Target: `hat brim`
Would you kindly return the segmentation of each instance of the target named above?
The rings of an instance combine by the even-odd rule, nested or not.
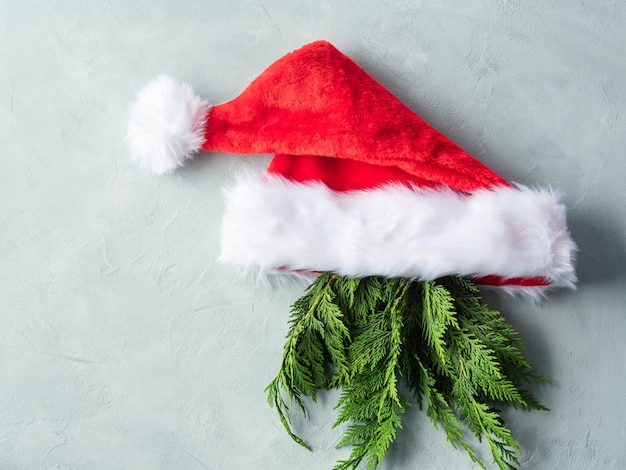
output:
[[[352,277],[376,275],[417,279],[434,279],[448,275],[511,278],[540,278],[546,280],[539,287],[573,287],[576,280],[573,263],[576,247],[567,229],[564,206],[554,192],[523,187],[503,187],[463,194],[444,187],[424,189],[392,185],[361,191],[337,192],[320,183],[297,183],[275,175],[242,175],[232,189],[227,191],[227,208],[222,227],[222,251],[220,260],[230,264],[257,268],[263,271],[289,270],[329,271]],[[519,286],[524,291],[531,286]]]

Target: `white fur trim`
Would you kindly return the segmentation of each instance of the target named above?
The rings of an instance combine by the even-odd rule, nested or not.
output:
[[[462,195],[449,189],[427,190],[411,189],[401,186],[388,186],[372,190],[341,193],[332,191],[322,184],[298,184],[273,175],[248,175],[241,178],[233,189],[226,192],[227,208],[222,227],[222,246],[221,261],[244,267],[254,266],[266,272],[281,269],[329,271],[352,277],[375,275],[421,279],[433,279],[447,275],[522,277],[544,277],[551,281],[551,287],[573,286],[576,280],[573,264],[576,248],[566,226],[565,209],[554,192],[523,187],[479,191],[470,195]]]
[[[127,135],[132,157],[140,167],[147,168],[158,174],[167,173],[176,168],[181,166],[199,150],[204,142],[204,133],[209,107],[207,102],[195,94],[189,85],[167,76],[162,75],[142,88],[138,94],[136,103],[131,108]]]

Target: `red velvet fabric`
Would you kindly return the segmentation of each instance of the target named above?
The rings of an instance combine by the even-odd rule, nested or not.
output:
[[[445,185],[458,190],[468,192],[499,185],[509,185],[506,181],[425,122],[348,57],[326,41],[317,41],[288,54],[267,68],[240,96],[229,102],[213,107],[208,118],[203,150],[245,154],[271,153],[298,156],[323,156],[357,161],[385,167],[396,167],[422,181]],[[294,159],[290,167],[303,165],[304,160]],[[327,174],[324,162],[316,166]],[[297,170],[312,173],[314,168],[304,168]],[[313,162],[309,158],[305,166]],[[361,184],[354,178],[356,186]]]
[[[487,286],[502,286],[513,285],[523,287],[535,287],[548,286],[551,284],[549,280],[542,277],[522,278],[505,278],[493,275],[473,279],[476,284]]]
[[[293,155],[277,154],[272,161],[268,169],[268,173],[280,175],[290,180],[304,183],[309,182],[322,182],[331,189],[335,191],[365,190],[382,186],[391,183],[401,184],[411,187],[430,187],[437,186],[437,184],[406,172],[395,166],[380,166],[361,161],[306,155],[297,156]]]

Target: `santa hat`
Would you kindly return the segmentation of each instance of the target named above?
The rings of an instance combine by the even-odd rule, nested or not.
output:
[[[448,275],[470,276],[481,284],[502,286],[507,290],[537,295],[549,287],[572,287],[576,279],[573,265],[576,248],[566,225],[565,208],[553,191],[511,185],[420,118],[347,56],[325,41],[317,41],[287,55],[270,66],[235,100],[211,107],[188,86],[163,75],[142,89],[131,111],[128,136],[134,161],[158,174],[174,170],[200,151],[274,155],[266,174],[242,176],[227,194],[227,208],[222,227],[222,262],[274,272],[332,272],[351,277],[378,276],[432,279]]]

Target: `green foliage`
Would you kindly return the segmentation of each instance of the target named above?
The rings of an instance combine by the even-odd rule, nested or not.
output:
[[[342,391],[337,407],[339,411],[335,427],[346,422],[347,428],[338,446],[352,445],[349,459],[337,462],[336,470],[354,469],[364,460],[370,470],[378,467],[401,426],[401,416],[410,402],[398,392],[398,381],[404,380],[420,407],[426,404],[426,414],[436,428],[442,427],[451,445],[465,450],[472,461],[485,468],[465,439],[462,424],[480,440],[486,439],[495,463],[500,469],[517,469],[520,450],[495,407],[505,405],[527,409],[545,409],[523,387],[530,382],[547,382],[526,361],[518,334],[499,313],[485,306],[476,287],[466,278],[447,277],[432,282],[380,277],[352,279],[325,272],[292,307],[289,332],[279,373],[266,389],[270,405],[275,407],[286,430],[295,441],[308,448],[307,444],[290,429],[289,408],[295,403],[306,414],[302,399],[304,394],[315,401],[319,389],[339,387]]]

